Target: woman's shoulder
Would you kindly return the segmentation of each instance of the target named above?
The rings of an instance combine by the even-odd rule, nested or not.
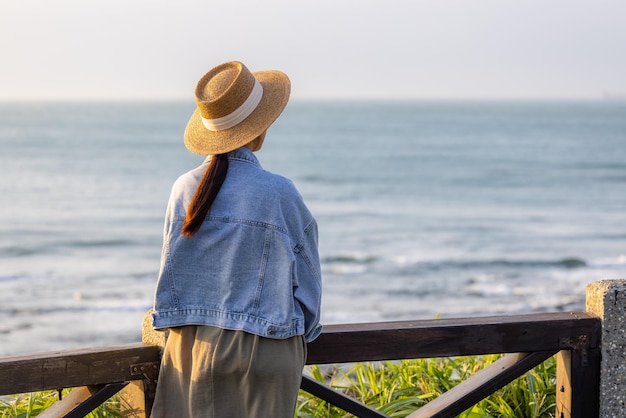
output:
[[[188,183],[196,183],[200,180],[204,173],[207,167],[208,163],[204,163],[182,174],[175,180],[174,185],[184,185]]]
[[[263,170],[266,175],[270,177],[277,187],[283,187],[287,189],[296,189],[294,182],[290,179],[282,175],[278,174],[265,170]]]
[[[301,198],[300,194],[296,186],[292,180],[282,175],[263,170],[264,175],[260,178],[268,187],[272,189],[280,196],[286,197],[290,199],[296,197]]]
[[[184,200],[195,193],[195,190],[207,166],[203,164],[179,176],[172,185],[170,198],[179,198],[183,197]]]

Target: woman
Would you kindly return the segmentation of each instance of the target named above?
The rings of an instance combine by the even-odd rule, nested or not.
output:
[[[278,117],[288,102],[291,85],[286,75],[278,71],[250,72],[241,62],[228,62],[214,68],[201,78],[195,90],[197,108],[188,123],[184,137],[186,147],[193,153],[211,156],[199,167],[181,176],[173,186],[166,213],[162,259],[156,291],[153,318],[155,329],[170,329],[164,350],[152,417],[293,417],[308,343],[321,333],[320,316],[321,280],[317,243],[317,224],[291,181],[263,170],[253,152],[261,148],[268,128]]]

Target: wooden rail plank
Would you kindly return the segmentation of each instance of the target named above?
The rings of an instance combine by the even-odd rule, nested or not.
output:
[[[127,382],[120,382],[118,383],[112,383],[104,385],[94,392],[90,397],[79,404],[62,418],[83,418],[108,399],[117,393],[129,383]]]
[[[155,346],[149,346],[139,343],[127,345],[110,347],[94,348],[0,358],[0,395],[22,393],[63,388],[88,386],[133,380],[138,378],[132,376],[130,368],[132,364],[143,363],[160,360],[159,348]]]
[[[422,358],[541,351],[560,351],[564,338],[586,335],[590,348],[598,347],[601,334],[601,324],[597,317],[583,312],[568,312],[509,316],[498,316],[451,319],[369,323],[365,324],[331,325],[325,326],[322,334],[308,346],[307,364],[322,364],[367,361]]]
[[[301,389],[330,403],[360,418],[383,418],[387,416],[369,407],[342,393],[332,389],[315,380],[303,375],[301,385]]]
[[[581,358],[592,364],[591,370],[598,367],[595,354],[600,343],[601,323],[597,317],[583,312],[558,313],[413,321],[390,322],[325,326],[322,335],[309,345],[307,364],[320,364],[401,359],[525,352],[575,350],[575,358]],[[96,348],[22,356],[0,358],[0,395],[119,382],[137,379],[131,372],[131,365],[158,362],[160,358],[160,348],[139,343],[124,346]],[[582,372],[576,372],[577,376],[595,376],[596,370],[585,371],[589,367],[582,367]],[[594,361],[589,362],[589,354]]]
[[[73,390],[61,400],[57,401],[37,416],[40,418],[57,418],[61,417],[68,418],[81,418],[88,414],[122,389],[128,383],[124,382],[102,385],[76,388]]]
[[[41,413],[37,418],[55,418],[64,417],[83,402],[91,397],[91,396],[105,385],[100,385],[98,386],[86,386],[75,388],[71,392],[64,396],[62,400],[58,400]]]

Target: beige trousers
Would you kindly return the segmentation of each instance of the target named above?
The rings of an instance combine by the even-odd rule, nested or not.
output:
[[[302,336],[281,340],[265,338],[241,331],[234,331],[208,326],[187,326],[171,329],[164,350],[152,414],[152,418],[245,418],[249,417],[268,418],[293,418],[303,369],[306,358],[306,343]]]

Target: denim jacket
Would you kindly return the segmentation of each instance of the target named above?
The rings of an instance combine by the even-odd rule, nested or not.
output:
[[[201,166],[179,177],[173,186],[166,212],[161,263],[155,295],[153,323],[157,329],[188,325],[209,325],[234,330],[241,330],[269,338],[283,339],[302,334],[308,342],[320,335],[321,276],[317,243],[317,224],[292,182],[285,178],[263,170],[254,154],[244,147],[228,153],[229,166],[226,178],[205,220],[199,230],[190,237],[183,236],[181,230],[188,206],[209,162],[208,158]]]

